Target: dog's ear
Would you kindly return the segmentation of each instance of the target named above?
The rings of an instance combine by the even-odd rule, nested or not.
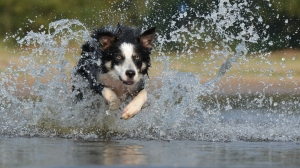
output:
[[[109,33],[102,33],[104,34],[100,34],[98,35],[98,39],[99,45],[100,43],[99,49],[102,51],[108,48],[116,41],[116,37],[113,34]]]
[[[141,36],[139,36],[139,40],[143,47],[144,46],[145,48],[152,49],[153,45],[152,47],[154,40],[155,42],[155,31],[156,27],[153,27],[149,29],[144,32],[143,32]]]
[[[98,40],[99,44],[100,44],[99,49],[102,51],[112,46],[113,43],[118,39],[117,37],[121,35],[122,31],[121,29],[121,25],[119,22],[116,27],[115,26],[114,30],[104,31],[98,31],[96,39]]]

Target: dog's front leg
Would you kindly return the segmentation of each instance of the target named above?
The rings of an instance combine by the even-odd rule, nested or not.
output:
[[[114,93],[111,89],[104,87],[102,91],[102,94],[104,98],[105,98],[109,105],[109,109],[114,111],[115,110],[119,109],[121,104],[121,102],[115,93],[115,91]]]
[[[142,90],[138,93],[136,97],[134,97],[132,101],[123,109],[121,119],[125,119],[126,120],[131,118],[140,111],[142,107],[147,100],[147,91],[144,89]]]

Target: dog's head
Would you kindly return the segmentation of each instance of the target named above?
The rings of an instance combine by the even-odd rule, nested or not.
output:
[[[120,80],[127,85],[131,85],[139,81],[142,76],[146,74],[150,65],[150,57],[151,51],[155,37],[155,27],[149,29],[143,32],[139,29],[122,26],[118,24],[118,26],[114,28],[107,28],[95,30],[93,37],[97,40],[99,44],[98,48],[101,53],[102,51],[101,63],[102,73],[108,73],[115,78]]]

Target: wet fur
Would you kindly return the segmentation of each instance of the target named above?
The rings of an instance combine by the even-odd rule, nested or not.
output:
[[[76,71],[75,76],[79,75],[89,82],[89,87],[94,92],[103,96],[109,105],[110,110],[116,110],[120,108],[121,102],[128,98],[128,96],[132,96],[133,100],[123,109],[121,119],[127,119],[131,118],[140,111],[143,105],[147,100],[147,93],[144,87],[145,81],[145,75],[148,75],[148,70],[151,65],[150,62],[150,56],[153,43],[155,39],[155,27],[149,29],[143,32],[140,29],[132,28],[118,24],[116,27],[106,27],[94,30],[89,41],[84,44],[83,43],[81,57],[75,69]],[[77,90],[77,99],[82,100],[83,96],[81,89],[73,86],[73,90]]]

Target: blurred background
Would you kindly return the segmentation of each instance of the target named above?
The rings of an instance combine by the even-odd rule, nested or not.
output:
[[[17,31],[20,36],[24,35],[29,31],[38,31],[48,26],[51,22],[62,19],[76,19],[83,23],[87,28],[91,30],[95,28],[110,24],[114,25],[118,22],[133,26],[142,27],[156,26],[159,34],[165,34],[181,26],[188,25],[189,21],[193,21],[199,19],[198,15],[203,15],[208,14],[214,10],[219,3],[215,0],[107,0],[103,1],[85,0],[67,0],[63,1],[57,0],[30,0],[26,1],[16,0],[0,0],[0,38],[4,40],[6,36],[13,36]],[[249,24],[253,24],[257,31],[261,33],[261,37],[263,37],[263,30],[268,31],[265,33],[273,43],[273,45],[262,46],[261,42],[251,46],[251,50],[259,50],[263,47],[266,50],[273,51],[287,48],[291,48],[295,49],[300,47],[300,35],[299,31],[300,23],[300,1],[296,0],[251,0],[248,8],[258,17],[262,17],[263,22],[268,25],[267,29],[254,22],[249,22]],[[169,26],[175,17],[177,19],[176,24],[172,27]],[[238,26],[227,31],[237,32]],[[241,15],[247,18],[248,12],[244,11]],[[230,0],[230,2],[244,2],[244,0]],[[11,46],[15,42],[11,41],[5,46]],[[187,11],[187,14],[180,18],[179,15]],[[169,49],[175,49],[170,43]],[[199,39],[200,42],[204,39]]]
[[[246,41],[247,51],[247,58],[240,59],[238,65],[231,69],[226,75],[226,80],[222,80],[224,86],[232,85],[231,90],[235,89],[237,84],[242,83],[236,81],[242,79],[244,85],[258,86],[258,88],[263,88],[261,83],[277,82],[279,87],[294,88],[295,80],[300,79],[300,68],[298,64],[300,41],[300,0],[294,0],[107,0],[103,1],[85,0],[53,0],[49,1],[43,0],[30,0],[26,1],[16,0],[0,0],[0,52],[0,72],[19,59],[20,54],[18,41],[28,34],[28,32],[49,33],[55,30],[48,24],[64,19],[80,21],[90,33],[94,28],[120,23],[145,29],[155,26],[157,27],[158,41],[152,58],[167,56],[168,61],[153,59],[153,67],[150,75],[154,76],[161,73],[161,62],[168,63],[170,68],[184,72],[193,72],[201,75],[202,83],[215,77],[222,63],[236,52],[236,46]],[[70,42],[68,47],[76,49],[66,54],[73,67],[76,63],[80,54],[80,45],[84,42],[77,42],[73,44]],[[66,31],[62,36],[67,35]],[[223,23],[232,21],[232,23]]]

